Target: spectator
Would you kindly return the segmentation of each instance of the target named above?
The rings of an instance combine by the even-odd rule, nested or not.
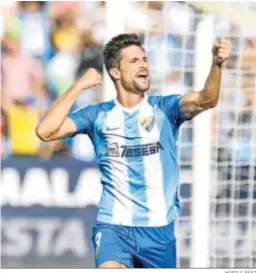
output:
[[[24,1],[20,2],[20,6],[21,10],[19,14],[19,18],[21,22],[22,29],[21,34],[21,48],[23,53],[28,56],[38,57],[45,65],[51,57],[53,53],[50,43],[50,29],[48,17],[44,10],[45,2],[41,1]]]
[[[12,36],[7,34],[3,39],[4,53],[2,60],[2,90],[1,94],[2,98],[2,109],[6,117],[10,142],[11,150],[13,154],[23,154],[36,155],[40,144],[40,142],[36,136],[34,130],[41,114],[47,103],[47,94],[44,88],[44,77],[42,68],[39,61],[27,56],[23,55],[20,48],[19,41],[15,40]]]
[[[44,76],[41,64],[36,60],[32,58],[23,55],[20,49],[19,42],[11,37],[5,36],[3,42],[4,50],[4,54],[2,58],[2,92],[6,92],[6,97],[10,102],[19,101],[29,101],[45,102],[47,98],[47,95],[44,89]]]
[[[76,19],[72,13],[67,13],[59,17],[55,20],[56,25],[52,35],[53,46],[54,46],[56,53],[55,55],[48,64],[46,68],[47,85],[50,91],[51,97],[55,98],[54,97],[58,96],[70,88],[76,77],[76,72],[79,61],[79,55],[82,47],[81,38],[81,34],[79,30],[76,25]]]
[[[56,26],[52,36],[53,44],[55,48],[58,52],[67,51],[77,54],[79,51],[81,47],[81,37],[79,29],[77,27],[76,22],[76,18],[71,14],[73,13],[66,13],[66,14],[60,17],[56,20]]]
[[[77,18],[77,17],[79,14],[80,10],[81,2],[75,1],[52,1],[51,4],[49,11],[53,20],[55,20],[62,17],[66,15],[67,13],[72,15],[73,18]]]
[[[91,67],[95,68],[96,69],[100,72],[102,72],[103,71],[102,46],[97,43],[93,38],[92,32],[91,31],[87,31],[82,35],[83,47],[81,54],[81,58],[77,73],[79,77],[86,70]]]
[[[17,155],[37,155],[38,150],[40,145],[40,141],[37,137],[35,133],[35,129],[40,117],[40,112],[38,108],[32,106],[25,102],[16,102],[15,104],[11,105],[7,112],[8,130],[9,135],[10,139],[10,143],[12,154]]]

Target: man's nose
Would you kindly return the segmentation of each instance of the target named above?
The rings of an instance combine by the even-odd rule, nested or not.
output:
[[[142,60],[140,64],[141,66],[141,68],[146,68],[144,69],[148,70],[148,66],[149,67],[147,62],[143,60]]]

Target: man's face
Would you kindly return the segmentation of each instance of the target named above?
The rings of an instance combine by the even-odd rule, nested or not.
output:
[[[127,90],[134,93],[147,91],[149,88],[149,66],[144,51],[139,46],[130,46],[121,50],[120,57],[119,71],[120,79],[122,86]]]
[[[33,13],[40,11],[41,7],[39,1],[28,1],[24,3],[24,8],[26,12]]]

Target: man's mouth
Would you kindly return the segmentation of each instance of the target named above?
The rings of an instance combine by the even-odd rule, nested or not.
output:
[[[139,76],[138,77],[138,78],[146,80],[146,79],[149,77],[145,75],[141,75]]]
[[[145,70],[144,72],[139,72],[137,76],[138,78],[143,79],[148,79],[148,74]]]

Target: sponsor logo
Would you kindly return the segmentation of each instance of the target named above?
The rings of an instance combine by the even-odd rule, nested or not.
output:
[[[117,143],[109,143],[107,148],[108,156],[111,157],[119,157],[119,148]]]
[[[111,157],[129,157],[148,156],[154,154],[159,153],[159,149],[163,150],[163,147],[160,142],[155,142],[157,143],[153,143],[142,145],[135,145],[129,146],[123,145],[119,147],[120,146],[116,143],[112,143],[108,145],[108,156]]]

